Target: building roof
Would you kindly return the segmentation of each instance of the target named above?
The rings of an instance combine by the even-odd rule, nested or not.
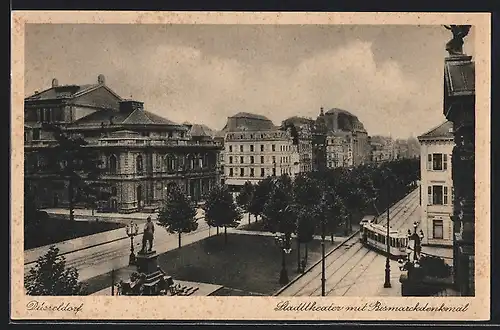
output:
[[[104,84],[84,84],[82,85],[66,85],[54,86],[50,88],[40,92],[36,93],[25,98],[26,101],[53,100],[56,99],[70,99],[78,97],[90,92],[100,87],[102,87],[106,89],[119,99],[122,99],[117,94]]]
[[[120,111],[109,109],[107,110],[99,110],[74,122],[73,125],[84,125],[86,126],[101,125],[101,123],[109,124],[111,120],[114,124],[133,125],[166,125],[183,127],[180,125],[167,119],[147,111],[139,109],[135,110],[131,113],[120,112]]]
[[[213,137],[215,134],[215,132],[207,126],[202,124],[189,124],[191,127],[190,132],[191,136],[196,137]]]
[[[325,112],[325,115],[328,115],[336,113],[341,113],[349,116],[356,117],[356,116],[349,112],[349,111],[337,108],[333,108]]]
[[[443,138],[450,139],[454,138],[453,131],[453,124],[451,121],[447,121],[434,128],[422,135],[418,137],[419,140],[424,139],[428,139]]]
[[[261,120],[270,121],[270,119],[264,116],[256,114],[245,112],[240,112],[230,117],[231,118],[244,118]]]
[[[445,61],[445,85],[447,88],[447,92],[449,96],[474,95],[475,91],[475,63],[469,60],[472,58],[469,55],[456,58],[450,58]]]
[[[245,112],[240,112],[232,116],[228,117],[227,122],[222,131],[225,132],[232,131],[230,132],[251,131],[263,131],[276,130],[278,129],[271,120],[264,116]]]

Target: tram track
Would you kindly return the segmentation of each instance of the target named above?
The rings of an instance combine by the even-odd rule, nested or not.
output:
[[[326,280],[333,278],[340,269],[343,269],[345,264],[350,261],[352,257],[359,253],[364,247],[359,241],[358,230],[348,239],[328,253],[324,258],[333,260],[324,267],[327,269],[335,269]],[[410,215],[418,205],[418,194],[416,194],[416,190],[414,190],[390,207],[391,209],[392,217],[396,218],[396,223],[392,223],[394,227],[398,226],[398,229],[407,219],[407,217],[399,216],[397,215],[405,215],[411,207]],[[304,278],[308,274],[310,275],[312,271],[317,269],[321,261],[321,260],[311,267],[302,275],[297,278],[276,294],[278,295],[288,289],[299,280]],[[312,283],[319,280],[322,274],[321,271],[314,276],[296,290],[293,295],[297,295],[305,291],[306,288]],[[388,221],[384,217],[384,212],[376,217],[376,223],[384,224]],[[366,253],[361,256],[361,260],[371,252],[376,253],[371,250],[367,249]],[[313,292],[308,295],[313,296],[320,288],[316,288]],[[346,249],[341,250],[342,246],[347,247]],[[343,261],[339,266],[335,265]],[[349,271],[343,276],[346,277]],[[356,267],[357,263],[352,267]],[[347,249],[349,252],[345,253]],[[336,258],[332,258],[336,255]]]
[[[130,238],[125,237],[122,239],[114,240],[85,249],[77,249],[77,250],[65,253],[66,263],[67,267],[73,267],[79,270],[86,267],[91,267],[101,263],[119,259],[128,256],[130,253]],[[163,239],[156,239],[156,247],[160,250],[164,249],[176,239],[176,235],[166,233],[167,236]],[[183,237],[187,237],[208,231],[208,225],[205,223],[200,223],[199,227],[196,231],[182,235]],[[100,249],[94,253],[74,257],[75,254],[84,250],[88,253],[90,249]],[[37,262],[35,261],[24,264],[25,275],[27,275],[30,268]],[[134,244],[134,250],[138,251],[143,243],[138,240]],[[200,217],[197,221],[204,220],[204,217]]]
[[[373,250],[366,249],[365,253],[360,255],[359,260],[357,257],[358,252],[366,248],[359,241],[354,244],[357,247],[359,247],[354,254],[350,257],[338,268],[326,278],[326,282],[327,281],[337,274],[340,271],[344,272],[344,270],[347,270],[344,275],[340,279],[340,280],[337,284],[341,282],[344,278],[350,274],[353,269],[357,267],[360,262],[368,255],[373,252],[374,256],[371,262],[377,255]],[[409,204],[404,204],[404,207],[395,212],[394,216],[398,217],[397,216],[403,212],[403,216],[405,214],[407,209],[406,206]],[[408,218],[401,217],[397,218],[397,222],[394,227],[398,226],[398,230],[402,222],[404,223]],[[348,262],[352,261],[352,257],[355,257],[357,261],[349,268],[342,267]],[[336,285],[325,294],[327,295],[333,291],[337,285]],[[318,290],[317,288],[313,293],[314,295]],[[412,199],[411,202],[415,202]],[[330,263],[331,266],[334,263]]]
[[[348,285],[345,291],[340,295],[342,296],[346,294],[352,287],[356,282],[366,271],[372,263],[379,255],[377,252],[367,249],[367,250],[356,263],[349,268],[345,275],[341,277],[339,281],[329,290],[325,293],[328,295],[338,289],[343,287],[339,285],[347,278],[347,276],[353,273],[354,269],[361,268],[360,271],[355,273],[356,277],[352,280],[352,284]],[[417,209],[417,203],[414,207],[410,206],[411,210],[408,215],[408,217],[401,217],[394,226],[398,231],[406,221],[411,214]],[[363,262],[367,256],[368,257],[368,261],[364,267]],[[365,247],[360,243],[358,243],[362,246],[360,250]],[[407,213],[405,210],[403,214]],[[410,202],[415,202],[413,200]],[[329,277],[330,279],[333,275]],[[360,267],[358,266],[363,265]]]

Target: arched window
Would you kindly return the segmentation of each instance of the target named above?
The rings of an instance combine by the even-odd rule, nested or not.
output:
[[[143,159],[141,155],[138,155],[136,159],[136,169],[137,173],[142,173],[143,171]]]
[[[116,173],[117,171],[117,159],[115,155],[111,155],[109,158],[109,171],[112,173]]]
[[[171,155],[167,155],[165,159],[166,159],[166,167],[168,172],[174,171],[176,168],[175,160],[175,156]]]
[[[191,154],[190,153],[187,157],[188,163],[188,169],[194,169],[195,165],[195,159],[193,155]]]

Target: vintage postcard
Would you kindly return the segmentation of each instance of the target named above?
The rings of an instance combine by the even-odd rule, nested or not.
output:
[[[450,321],[487,320],[490,316],[490,121],[490,14],[402,13],[98,12],[13,12],[12,31],[11,318],[17,320],[326,320],[446,320]]]

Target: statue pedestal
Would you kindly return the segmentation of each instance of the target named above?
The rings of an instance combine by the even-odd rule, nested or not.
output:
[[[161,290],[167,290],[173,283],[173,279],[165,274],[158,265],[158,260],[157,262],[158,255],[155,250],[148,252],[141,252],[137,254],[136,260],[137,272],[145,274],[144,282],[142,283],[143,287],[143,295],[159,295]]]
[[[157,261],[158,255],[155,251],[152,251],[148,252],[141,252],[137,253],[136,258],[136,263],[137,269],[139,273],[143,273],[147,275],[151,273],[156,272],[158,269],[158,263]]]

